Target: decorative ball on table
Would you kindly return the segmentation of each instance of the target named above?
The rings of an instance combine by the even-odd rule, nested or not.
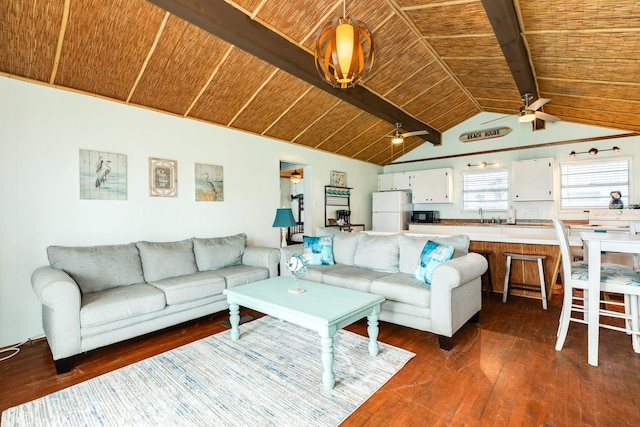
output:
[[[295,279],[296,287],[289,289],[289,292],[296,293],[301,293],[307,291],[299,287],[298,280],[298,276],[306,272],[307,268],[308,261],[300,254],[294,253],[288,261],[287,266],[291,272]]]

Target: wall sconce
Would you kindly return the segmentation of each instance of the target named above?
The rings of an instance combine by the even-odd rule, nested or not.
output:
[[[570,158],[574,158],[577,154],[589,154],[590,156],[594,156],[598,154],[598,152],[608,151],[612,151],[617,154],[620,150],[620,148],[616,146],[615,146],[610,149],[607,149],[599,150],[596,148],[592,148],[588,151],[583,152],[579,152],[571,151],[569,155]]]
[[[472,167],[485,168],[488,166],[493,166],[498,167],[500,164],[500,162],[494,162],[488,163],[483,161],[477,164],[472,164],[468,163],[466,166],[466,169],[470,169]]]

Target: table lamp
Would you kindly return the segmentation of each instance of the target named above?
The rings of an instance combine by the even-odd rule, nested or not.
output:
[[[278,208],[276,214],[272,227],[281,227],[281,237],[282,235],[281,247],[287,247],[286,228],[291,227],[296,225],[291,208]]]

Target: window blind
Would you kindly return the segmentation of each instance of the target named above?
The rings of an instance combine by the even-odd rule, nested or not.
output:
[[[620,191],[624,205],[628,207],[630,191],[630,159],[618,159],[616,160],[560,163],[561,199],[561,208],[567,209],[578,208],[601,208],[608,207],[611,199],[610,191]]]
[[[476,172],[463,173],[462,177],[463,181],[463,210],[477,210],[481,208],[484,210],[508,210],[509,197],[508,190],[509,186],[507,169],[502,171]]]

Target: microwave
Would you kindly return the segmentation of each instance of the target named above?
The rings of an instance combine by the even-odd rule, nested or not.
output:
[[[435,223],[439,222],[439,211],[413,211],[411,215],[411,222],[416,223]]]

